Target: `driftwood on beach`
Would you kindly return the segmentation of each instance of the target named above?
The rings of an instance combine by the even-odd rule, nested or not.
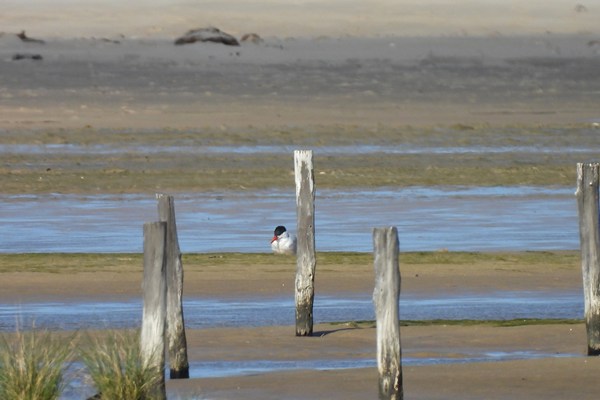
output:
[[[247,42],[257,44],[263,43],[264,41],[258,34],[254,33],[246,33],[248,34],[244,34],[241,38],[241,42]]]
[[[375,288],[373,294],[373,298],[376,314],[377,338],[377,360],[379,375],[379,400],[403,400],[400,333],[399,322],[399,303],[401,279],[399,269],[399,245],[397,229],[393,226],[385,228],[374,228],[373,235],[375,282]]]
[[[33,53],[17,53],[13,54],[12,61],[29,60],[39,61],[43,60],[43,56],[41,54]]]
[[[45,44],[45,41],[40,39],[32,38],[28,37],[25,32],[26,31],[22,31],[16,35],[22,42],[29,43]]]
[[[314,224],[315,212],[314,208],[315,192],[312,150],[295,150],[294,155],[296,190],[297,222],[297,264],[295,282],[296,328],[296,336],[310,336],[313,332],[313,318],[314,282],[316,265],[315,244],[315,229]]]
[[[599,215],[599,177],[600,163],[577,163],[577,188],[576,193],[578,205],[580,236],[581,260],[585,308],[585,316],[587,335],[587,355],[600,355],[600,248]]]
[[[230,46],[238,46],[240,45],[237,39],[233,36],[227,33],[226,33],[215,27],[209,27],[207,28],[201,28],[188,31],[187,33],[175,40],[175,45],[181,45],[190,44],[198,42],[206,42],[219,43]]]

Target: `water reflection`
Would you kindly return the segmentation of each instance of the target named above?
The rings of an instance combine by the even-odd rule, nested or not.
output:
[[[318,251],[351,251],[368,252],[372,250],[371,229],[375,226],[395,225],[399,228],[401,250],[406,251],[422,251],[443,249],[473,251],[516,250],[573,250],[579,247],[576,206],[572,188],[518,187],[495,187],[487,188],[445,187],[439,188],[411,187],[400,189],[354,190],[348,191],[318,190],[316,201],[316,243]],[[0,236],[0,252],[142,252],[142,224],[157,219],[156,200],[150,195],[102,195],[88,196],[56,195],[0,195],[0,225],[11,235]],[[273,190],[261,192],[222,192],[177,194],[175,198],[180,244],[183,252],[268,252],[273,227],[283,224],[293,231],[296,219],[294,191]]]

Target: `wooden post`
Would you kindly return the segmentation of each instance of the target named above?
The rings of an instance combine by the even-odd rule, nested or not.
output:
[[[174,197],[163,194],[157,194],[159,219],[167,223],[166,254],[167,300],[166,299],[168,349],[169,353],[170,379],[189,379],[189,366],[187,352],[187,345],[183,312],[183,283],[184,275],[178,238],[175,214]]]
[[[580,243],[585,309],[585,315],[588,345],[587,355],[600,355],[600,245],[599,222],[599,163],[577,163],[577,188],[576,193],[578,204],[580,236]]]
[[[166,393],[164,377],[165,351],[165,345],[164,341],[166,312],[166,262],[165,255],[166,233],[166,223],[162,222],[144,223],[144,253],[143,260],[144,264],[143,283],[143,313],[140,344],[142,361],[145,366],[155,368],[160,372],[162,378],[151,391],[155,399],[166,400]]]
[[[377,359],[379,375],[379,400],[403,400],[403,390],[401,360],[401,347],[399,323],[399,303],[401,279],[399,269],[399,246],[397,230],[394,226],[386,228],[374,228],[373,233],[375,285],[373,296],[376,314],[377,338]]]
[[[297,219],[297,264],[295,282],[296,328],[296,336],[310,336],[313,332],[314,276],[316,267],[315,244],[314,208],[315,192],[312,150],[295,150],[294,156],[296,191]]]

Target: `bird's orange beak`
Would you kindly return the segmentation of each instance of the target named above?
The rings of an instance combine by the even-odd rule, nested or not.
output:
[[[274,236],[271,241],[271,243],[272,243],[278,239],[277,236]]]

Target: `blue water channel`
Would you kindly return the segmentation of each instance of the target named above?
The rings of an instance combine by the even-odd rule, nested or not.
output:
[[[67,144],[0,144],[0,154],[90,154],[105,155],[139,153],[148,154],[247,154],[292,154],[298,146],[282,145],[213,146],[200,146],[192,144],[177,146],[146,146],[137,144],[129,145],[121,143],[116,145],[98,144],[83,145],[71,143]],[[502,154],[506,153],[519,154],[541,154],[590,153],[590,148],[581,146],[547,145],[530,145],[516,146],[512,145],[502,146],[495,145],[489,146],[479,145],[457,146],[427,146],[406,144],[402,145],[363,145],[318,146],[318,155],[328,156],[332,155],[377,154],[424,154],[428,155],[443,154]]]
[[[431,297],[402,296],[400,303],[400,312],[402,320],[463,319],[486,320],[491,319],[550,318],[583,318],[583,293],[569,291],[559,292],[528,291],[508,292],[504,291],[481,294],[439,295]],[[133,299],[129,301],[113,302],[55,302],[8,304],[0,304],[0,331],[13,331],[19,327],[35,326],[39,328],[70,330],[119,328],[133,328],[141,326],[142,307],[141,300]],[[295,312],[294,297],[210,298],[191,298],[183,300],[186,327],[193,329],[216,327],[248,327],[294,325]],[[375,319],[371,296],[367,295],[348,297],[321,296],[317,294],[314,305],[314,323],[369,320]]]
[[[395,225],[399,231],[401,251],[424,251],[446,249],[451,251],[554,250],[573,250],[579,248],[576,202],[573,188],[565,187],[410,187],[367,190],[317,190],[315,205],[316,246],[318,251],[351,251],[368,252],[372,250],[372,227]],[[142,251],[142,225],[157,219],[157,205],[153,195],[52,195],[0,195],[0,225],[7,234],[0,236],[0,253],[45,252],[114,252],[137,253]],[[274,226],[285,225],[294,232],[296,217],[295,194],[292,190],[249,191],[175,194],[175,205],[180,245],[183,252],[268,252]]]

